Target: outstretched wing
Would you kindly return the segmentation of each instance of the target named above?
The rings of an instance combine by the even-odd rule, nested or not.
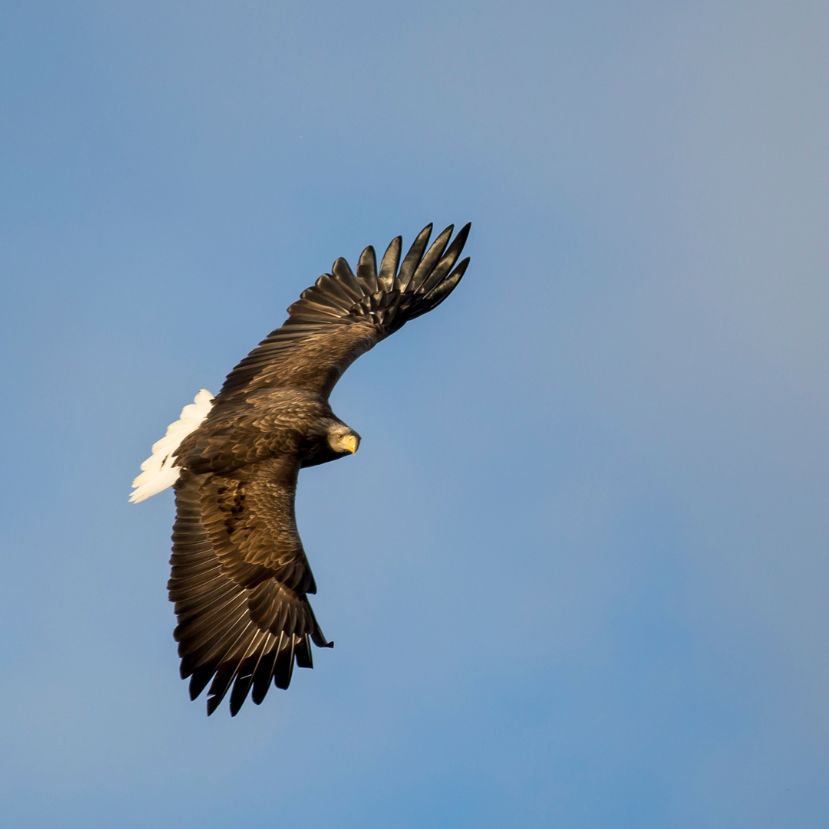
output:
[[[294,510],[294,495],[299,466],[296,459],[284,456],[249,465],[224,474],[197,474],[184,470],[175,488],[177,512],[173,534],[172,573],[168,586],[179,622],[174,635],[179,644],[182,678],[190,677],[190,695],[193,700],[209,685],[207,712],[211,714],[231,688],[230,709],[234,716],[248,695],[259,705],[273,682],[279,688],[288,688],[294,664],[312,668],[311,641],[320,646],[328,645],[309,604],[306,594],[315,592],[315,583],[297,532]]]
[[[400,265],[401,237],[395,238],[386,250],[378,271],[374,249],[369,246],[361,254],[355,275],[344,258],[336,259],[330,274],[324,274],[288,309],[289,317],[280,328],[272,332],[229,374],[217,399],[217,405],[229,403],[240,395],[263,387],[290,386],[315,392],[327,397],[340,376],[355,359],[410,320],[431,310],[444,300],[460,281],[469,263],[468,257],[455,266],[471,227],[467,223],[449,245],[454,226],[447,227],[426,250],[432,226],[428,225],[418,235]]]

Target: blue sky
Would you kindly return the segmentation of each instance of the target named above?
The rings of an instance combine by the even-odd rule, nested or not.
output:
[[[2,157],[0,164],[0,337],[5,355],[4,549],[0,789],[5,815],[17,826],[309,826],[824,827],[829,816],[827,417],[829,145],[829,16],[824,3],[566,3],[345,3],[5,3],[0,34]],[[136,508],[126,502],[130,482],[153,441],[202,385],[217,391],[227,370],[284,316],[285,307],[337,257],[436,225],[472,220],[472,267],[452,299],[354,364],[332,397],[336,411],[364,436],[357,457],[304,472],[297,503],[301,530],[320,589],[313,606],[335,647],[262,706],[207,718],[179,680],[165,587],[173,506],[169,493]]]

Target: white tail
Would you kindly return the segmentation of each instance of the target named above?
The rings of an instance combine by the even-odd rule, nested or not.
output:
[[[152,446],[152,455],[141,464],[141,472],[132,483],[133,490],[128,500],[133,503],[138,503],[156,494],[173,485],[180,475],[180,467],[174,465],[172,456],[186,436],[194,432],[207,416],[213,404],[213,394],[202,388],[195,397],[193,403],[187,405],[182,409],[179,419],[168,427],[164,436]]]

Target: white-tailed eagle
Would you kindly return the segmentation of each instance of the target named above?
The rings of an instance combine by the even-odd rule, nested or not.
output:
[[[134,482],[130,501],[139,502],[173,484],[176,503],[169,595],[179,621],[175,630],[182,678],[188,678],[192,700],[208,687],[207,710],[210,715],[230,691],[230,714],[235,715],[249,694],[255,703],[261,703],[272,683],[287,689],[294,665],[312,668],[311,644],[329,646],[307,599],[317,588],[296,527],[294,501],[299,469],[356,453],[361,437],[334,414],[327,400],[337,380],[355,359],[408,322],[438,306],[460,282],[470,259],[458,260],[470,229],[467,223],[450,243],[454,227],[444,230],[427,249],[432,225],[422,229],[400,264],[401,237],[391,241],[378,268],[372,246],[361,253],[355,274],[342,257],[288,308],[289,317],[233,369],[217,397],[202,389],[155,445]]]

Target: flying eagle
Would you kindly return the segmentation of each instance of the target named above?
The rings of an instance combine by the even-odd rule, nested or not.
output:
[[[311,644],[330,648],[307,599],[317,588],[297,530],[294,505],[299,469],[356,453],[361,437],[334,414],[327,400],[337,380],[355,359],[408,322],[438,306],[460,282],[470,259],[457,262],[469,232],[469,223],[450,241],[454,227],[447,227],[427,249],[432,225],[421,230],[400,265],[401,237],[388,245],[378,271],[374,249],[369,245],[360,256],[355,274],[342,257],[288,308],[289,317],[231,371],[217,397],[202,389],[157,443],[133,483],[132,502],[138,502],[174,485],[176,506],[169,592],[179,622],[175,630],[182,678],[190,678],[189,693],[193,700],[209,685],[206,711],[211,715],[230,690],[229,711],[235,716],[249,694],[256,705],[262,702],[271,684],[287,689],[294,665],[312,668]]]

